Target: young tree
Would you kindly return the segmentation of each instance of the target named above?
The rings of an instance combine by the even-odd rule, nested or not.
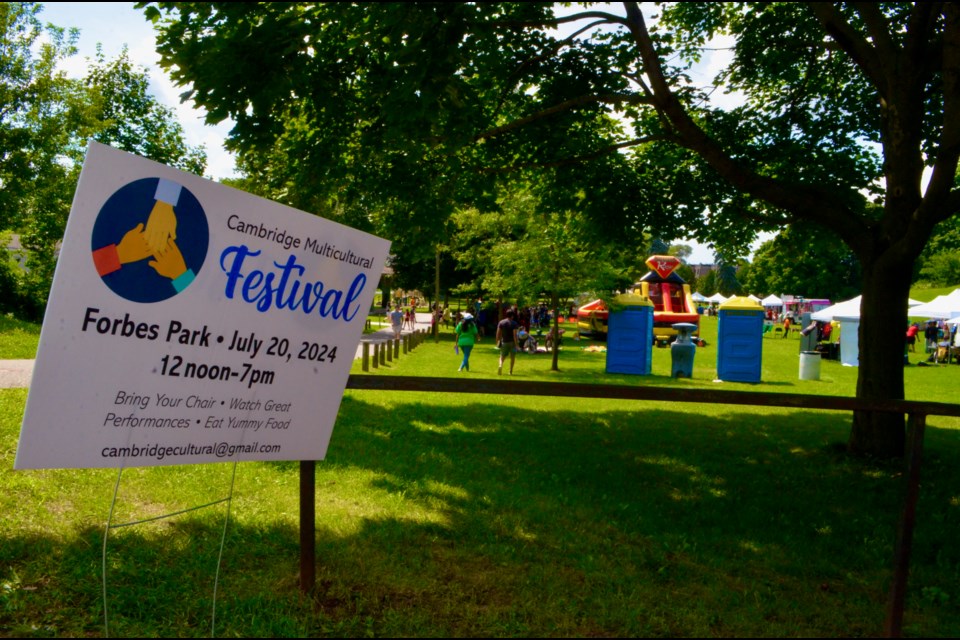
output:
[[[559,310],[560,302],[584,292],[611,292],[631,283],[622,266],[625,261],[610,250],[609,245],[598,241],[596,233],[582,216],[575,213],[561,214],[543,211],[537,198],[526,189],[504,196],[499,212],[483,213],[475,209],[461,210],[454,215],[453,221],[457,229],[457,254],[461,263],[472,272],[478,274],[480,287],[497,295],[534,302],[546,296],[550,299],[550,309]],[[559,336],[559,313],[554,313],[552,333],[555,338]],[[553,349],[552,371],[559,371],[559,349]]]
[[[296,126],[301,128],[288,145],[301,168],[332,189],[345,173],[361,175],[362,191],[384,195],[436,183],[480,194],[477,178],[536,168],[554,187],[543,203],[555,211],[579,210],[618,237],[636,237],[643,232],[710,241],[733,256],[761,230],[775,230],[803,219],[839,237],[853,251],[863,268],[859,398],[903,398],[901,341],[913,267],[935,225],[958,212],[960,192],[954,189],[960,146],[960,9],[951,3],[675,3],[663,6],[654,31],[636,2],[625,2],[620,12],[537,3],[184,3],[148,5],[148,16],[158,21],[160,53],[177,81],[191,86],[186,95],[207,108],[212,120],[234,117],[233,145],[244,150],[270,146]],[[882,455],[902,455],[905,438],[902,416],[856,414],[849,443],[852,450]],[[689,72],[719,37],[727,38],[734,55],[708,87],[694,85]],[[929,184],[921,186],[924,166],[931,170]]]
[[[704,296],[709,297],[719,292],[719,286],[717,270],[711,270],[699,280],[699,292]]]

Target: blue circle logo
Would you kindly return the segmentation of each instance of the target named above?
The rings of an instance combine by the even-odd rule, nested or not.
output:
[[[204,211],[198,200],[188,189],[172,181],[159,178],[146,178],[129,183],[115,192],[102,207],[93,228],[92,239],[93,262],[104,283],[116,294],[132,302],[150,303],[166,300],[187,288],[199,272],[205,260],[209,242],[209,228]]]

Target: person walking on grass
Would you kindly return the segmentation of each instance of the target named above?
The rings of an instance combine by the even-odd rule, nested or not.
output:
[[[465,370],[469,372],[469,359],[471,351],[475,343],[479,341],[478,330],[472,314],[465,313],[462,320],[456,327],[456,349],[462,352],[463,356],[461,364],[458,371]]]
[[[498,323],[496,334],[496,341],[500,352],[500,356],[498,368],[498,375],[502,375],[502,370],[505,358],[509,354],[510,362],[509,375],[513,374],[517,344],[517,330],[516,313],[513,309],[509,309],[506,314],[506,317]]]

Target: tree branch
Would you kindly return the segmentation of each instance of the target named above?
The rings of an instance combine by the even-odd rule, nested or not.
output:
[[[618,24],[626,26],[627,22],[623,17],[605,12],[597,11],[587,11],[568,16],[539,21],[512,21],[508,20],[498,21],[492,21],[488,24],[492,26],[516,28],[543,27],[556,27],[560,25],[587,19],[595,19],[607,23]]]
[[[960,158],[960,8],[948,2],[944,8],[945,23],[942,50],[942,76],[944,101],[943,108],[942,134],[931,178],[926,189],[919,213],[923,214],[927,209],[937,210],[937,204],[946,200],[950,201],[957,195],[956,191],[951,192]],[[938,222],[957,212],[957,206],[947,206],[940,216]]]
[[[854,61],[871,81],[884,99],[888,98],[888,89],[876,51],[869,44],[843,17],[833,4],[824,2],[812,2],[807,5],[821,24],[825,30]]]
[[[527,169],[553,168],[590,161],[622,149],[658,141],[666,141],[677,143],[678,141],[668,136],[649,136],[609,145],[587,154],[541,163],[526,163],[502,167],[491,167],[478,169],[479,173],[491,174],[505,173]]]
[[[581,96],[558,104],[538,112],[511,122],[505,125],[484,131],[474,136],[474,140],[486,139],[500,135],[555,114],[574,109],[578,107],[593,103],[618,104],[648,104],[649,100],[638,95],[632,94],[606,94],[598,95]]]
[[[931,57],[928,47],[930,40],[930,35],[936,22],[936,18],[944,9],[942,2],[916,2],[913,7],[907,26],[907,31],[903,49],[906,57],[903,62],[913,68],[924,69],[930,66],[927,60]]]
[[[554,55],[561,49],[569,45],[578,36],[585,31],[603,22],[594,22],[586,26],[567,37],[562,40],[554,41],[552,45],[545,51],[538,55],[526,60],[517,67],[510,75],[501,93],[495,112],[499,113],[505,99],[510,92],[515,83],[513,79],[521,75],[529,67],[538,62],[545,60]]]
[[[888,22],[876,3],[868,2],[856,2],[851,4],[857,11],[863,20],[873,44],[873,49],[876,53],[881,66],[886,69],[885,75],[889,76],[896,67],[897,48],[890,35]],[[835,15],[839,15],[832,5]]]
[[[954,190],[946,197],[946,210],[948,213],[947,217],[960,212],[960,190]]]
[[[653,105],[671,124],[682,146],[693,151],[721,176],[737,188],[753,197],[758,198],[799,218],[811,220],[835,231],[853,248],[860,245],[866,235],[866,224],[860,217],[837,203],[837,198],[823,189],[801,184],[789,184],[761,175],[737,162],[714,140],[695,123],[670,88],[638,4],[634,2],[625,2],[630,30],[638,46],[651,91],[654,96]]]

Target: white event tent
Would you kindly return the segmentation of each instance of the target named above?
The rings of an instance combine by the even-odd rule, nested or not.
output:
[[[857,366],[859,361],[859,351],[858,336],[861,300],[862,296],[857,297],[835,304],[810,315],[813,320],[824,322],[836,321],[840,323],[840,346],[841,362],[848,366]],[[919,315],[914,313],[918,306],[909,310],[910,316]],[[916,301],[910,300],[907,305],[912,305]],[[960,315],[960,307],[957,314]]]
[[[950,293],[945,295],[940,296],[929,302],[910,308],[909,315],[913,317],[947,319],[960,316],[960,287]]]
[[[840,359],[842,364],[846,366],[859,366],[859,327],[861,295],[856,297],[827,307],[811,314],[811,319],[822,322],[838,321],[840,325]]]
[[[780,298],[772,294],[762,299],[761,305],[765,307],[779,307],[783,306],[783,302]]]
[[[858,296],[849,300],[843,301],[820,310],[811,314],[811,318],[816,321],[825,322],[831,322],[835,317],[860,318],[860,305],[862,296]]]
[[[824,322],[828,322],[840,317],[853,318],[860,318],[860,306],[862,296],[856,296],[856,297],[830,306],[810,315],[813,320]],[[909,298],[908,305],[910,308],[909,315],[913,316],[926,317],[921,314],[914,313],[922,303]]]

